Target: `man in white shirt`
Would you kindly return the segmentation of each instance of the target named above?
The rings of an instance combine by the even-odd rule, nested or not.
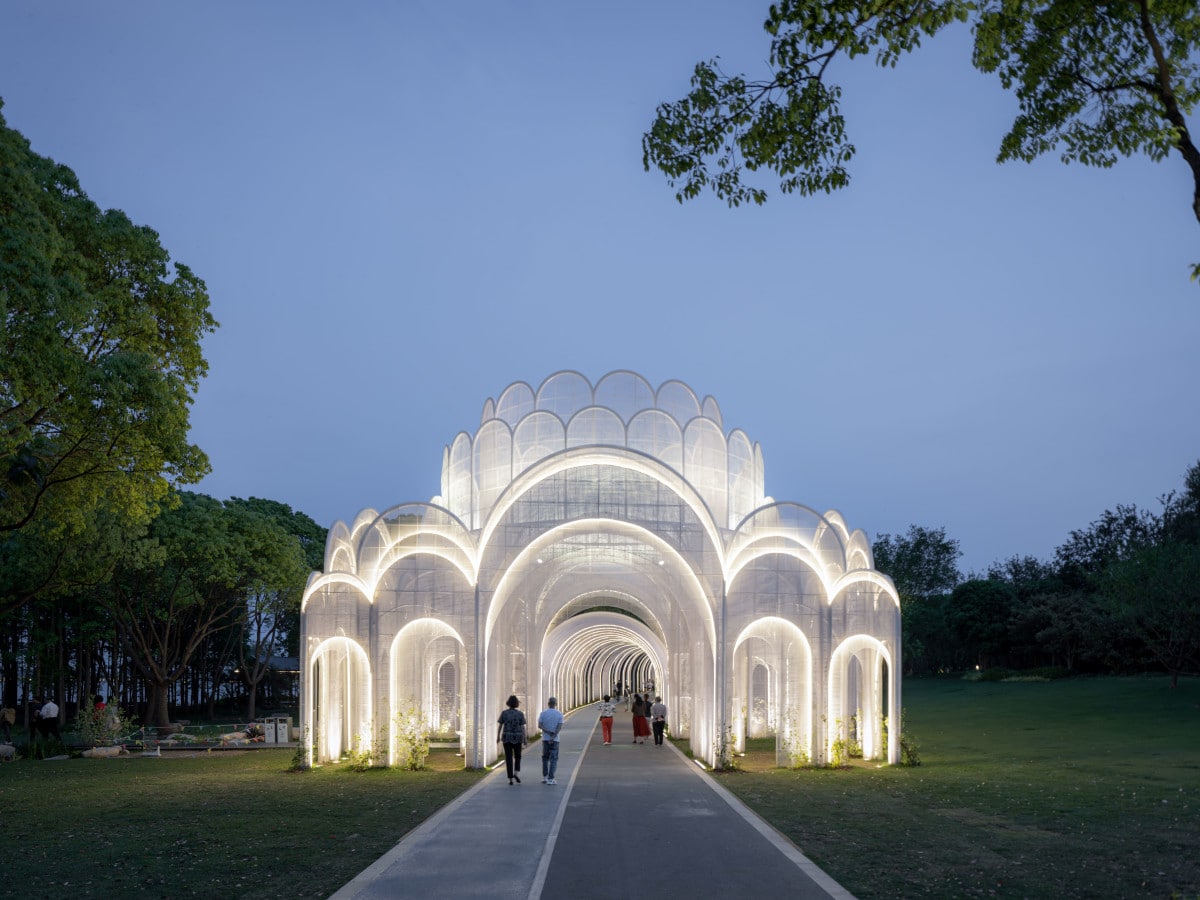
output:
[[[542,751],[543,783],[554,785],[559,751],[559,739],[564,720],[563,714],[557,709],[557,701],[555,697],[550,697],[547,702],[549,707],[538,716],[538,726],[542,734]]]
[[[650,713],[655,745],[663,746],[664,740],[664,734],[667,712],[667,708],[660,696],[656,696],[652,705]]]
[[[40,729],[43,737],[48,738],[52,733],[55,738],[60,738],[58,718],[59,714],[59,709],[58,705],[54,703],[53,699],[49,699],[41,708],[38,720],[38,726]]]

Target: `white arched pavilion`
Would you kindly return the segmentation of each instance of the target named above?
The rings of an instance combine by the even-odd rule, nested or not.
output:
[[[315,761],[336,759],[356,744],[369,749],[387,742],[392,761],[397,715],[418,707],[435,732],[459,735],[468,767],[496,760],[495,721],[507,695],[516,694],[532,718],[552,694],[566,710],[595,700],[618,683],[664,696],[670,734],[687,738],[696,757],[714,765],[748,738],[775,735],[780,762],[827,762],[838,739],[857,738],[866,757],[899,762],[899,741],[886,742],[885,716],[900,733],[900,612],[891,579],[875,571],[866,534],[848,529],[841,515],[766,497],[762,450],[740,428],[726,432],[717,402],[674,380],[656,388],[628,370],[609,373],[594,385],[578,373],[564,370],[536,387],[517,381],[485,404],[477,431],[459,433],[443,454],[441,493],[430,501],[360,512],[350,526],[338,521],[329,532],[324,572],[312,575],[302,601],[302,719]]]

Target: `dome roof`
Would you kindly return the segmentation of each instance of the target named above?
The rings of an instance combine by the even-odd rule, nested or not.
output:
[[[475,528],[480,528],[494,502],[513,479],[551,454],[578,447],[623,447],[651,456],[685,476],[705,499],[718,523],[729,529],[764,501],[762,451],[740,428],[725,434],[720,407],[712,396],[702,397],[684,382],[670,379],[656,389],[642,376],[624,369],[606,374],[594,385],[581,373],[565,369],[548,377],[535,389],[523,381],[514,382],[484,404],[479,427],[474,433],[461,432],[444,452],[441,496],[434,499]]]

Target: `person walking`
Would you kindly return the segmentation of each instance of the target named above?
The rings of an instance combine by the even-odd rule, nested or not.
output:
[[[555,697],[550,697],[547,702],[548,706],[538,717],[538,726],[542,734],[542,752],[543,784],[556,785],[555,776],[559,752],[559,740],[564,721],[563,715],[557,708],[557,701]]]
[[[497,741],[503,744],[506,768],[509,784],[520,783],[520,769],[522,750],[528,743],[525,715],[518,709],[520,700],[514,695],[510,695],[506,702],[506,708],[501,714],[498,720]]]
[[[43,737],[48,739],[52,734],[57,739],[61,740],[59,729],[59,707],[51,697],[42,707],[38,719],[38,726]]]
[[[646,705],[641,695],[635,693],[631,709],[633,729],[633,743],[644,743],[644,738],[650,734],[647,724],[646,713]]]
[[[610,695],[604,695],[600,707],[599,717],[603,733],[603,744],[612,744],[612,730],[615,711],[615,704],[611,702]]]
[[[667,709],[660,696],[656,696],[652,705],[650,714],[655,746],[661,746],[664,742],[664,734]]]

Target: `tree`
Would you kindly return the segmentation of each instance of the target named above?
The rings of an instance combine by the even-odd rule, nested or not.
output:
[[[716,58],[696,64],[686,98],[659,105],[654,122],[643,137],[643,165],[663,171],[681,203],[708,188],[731,206],[767,200],[766,189],[742,181],[743,172],[775,171],[782,193],[828,193],[849,184],[847,165],[854,154],[840,109],[842,88],[828,80],[836,60],[874,54],[877,65],[890,67],[950,24],[970,22],[974,36],[973,65],[983,72],[997,74],[1004,88],[1014,91],[1021,110],[1000,145],[998,161],[1031,160],[1056,149],[1062,160],[1110,168],[1120,157],[1142,152],[1157,162],[1177,151],[1192,173],[1192,213],[1200,223],[1200,154],[1189,131],[1188,119],[1200,97],[1200,23],[1192,0],[828,0],[780,0],[770,6],[763,28],[770,36],[770,77],[758,81],[723,73]]]
[[[1093,592],[1076,589],[1037,594],[1022,599],[1014,611],[1011,632],[1015,642],[1023,642],[1025,652],[1048,657],[1051,664],[1074,670],[1083,658],[1104,658],[1106,647],[1114,641],[1114,619]]]
[[[943,599],[961,579],[956,565],[961,553],[957,540],[947,537],[944,527],[934,529],[911,524],[904,535],[879,534],[872,546],[875,568],[891,577],[901,601],[904,656],[908,669],[915,672],[952,665],[952,649],[949,644]]]
[[[0,538],[40,526],[38,541],[69,541],[85,531],[98,512],[143,525],[157,513],[171,485],[195,482],[209,470],[206,456],[188,440],[190,402],[207,368],[200,340],[215,328],[205,284],[181,263],[168,273],[169,256],[153,229],[135,225],[119,210],[102,211],[87,197],[71,169],[33,153],[26,139],[0,119],[0,314],[5,325],[0,336]]]
[[[254,720],[258,688],[270,670],[271,656],[279,651],[286,637],[298,644],[298,624],[300,601],[309,572],[321,568],[326,532],[309,517],[280,502],[253,497],[248,500],[233,498],[226,503],[227,507],[243,509],[271,524],[271,531],[281,532],[290,538],[291,550],[287,551],[279,543],[277,534],[272,534],[264,527],[260,532],[263,554],[275,554],[274,564],[264,566],[260,579],[249,588],[246,597],[246,615],[242,620],[238,671],[248,690],[247,721]]]
[[[957,585],[961,577],[957,569],[957,560],[962,556],[957,539],[948,538],[944,527],[930,528],[913,524],[904,535],[879,534],[872,546],[875,568],[891,577],[901,598],[921,599],[948,593]]]
[[[1160,519],[1147,511],[1138,509],[1135,505],[1118,504],[1115,510],[1106,510],[1085,529],[1071,531],[1067,542],[1056,549],[1055,560],[1061,578],[1068,588],[1093,587],[1110,564],[1129,558],[1141,549],[1153,544],[1160,538],[1162,530]]]
[[[1016,602],[1016,592],[1010,584],[996,580],[973,579],[957,586],[951,594],[948,610],[948,617],[952,630],[970,660],[976,660],[979,665],[986,668],[995,663],[996,659],[1007,647],[1010,631],[1010,621]]]
[[[1172,687],[1177,686],[1179,674],[1200,671],[1200,545],[1181,542],[1166,542],[1159,545],[1142,548],[1128,558],[1114,563],[1105,575],[1104,593],[1111,601],[1120,619],[1141,638],[1157,660],[1172,675]]]
[[[169,722],[167,699],[169,687],[186,671],[193,656],[208,637],[225,628],[240,629],[247,616],[247,599],[278,589],[280,582],[303,577],[304,565],[300,543],[270,518],[236,504],[225,505],[203,494],[182,493],[177,507],[162,514],[150,527],[147,535],[120,565],[110,585],[108,600],[122,644],[144,679],[151,694],[146,723],[161,726]]]
[[[1182,493],[1171,492],[1163,498],[1163,531],[1165,539],[1200,543],[1200,461],[1190,466],[1185,475]]]

